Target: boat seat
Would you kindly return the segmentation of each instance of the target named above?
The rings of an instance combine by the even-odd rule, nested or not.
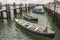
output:
[[[20,23],[18,24],[22,23],[22,21],[17,21]]]
[[[37,31],[39,27],[38,27],[34,30]]]
[[[26,28],[29,28],[33,26],[34,25],[30,25]]]
[[[17,21],[19,21],[19,19],[14,19]]]
[[[27,22],[22,25],[25,25],[29,22]]]

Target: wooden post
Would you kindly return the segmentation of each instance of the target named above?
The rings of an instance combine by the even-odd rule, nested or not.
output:
[[[2,9],[2,3],[0,1],[0,9]]]
[[[16,16],[17,12],[16,9],[16,5],[17,4],[13,3],[14,11],[14,16],[16,19],[17,14]]]
[[[3,21],[3,11],[0,11],[0,19],[1,17],[0,21],[4,22]]]
[[[22,4],[20,4],[20,14],[22,14]]]
[[[49,9],[50,7],[50,2],[48,5]]]
[[[30,10],[31,9],[29,3],[28,6],[28,10]]]
[[[28,11],[27,6],[27,4],[25,4],[26,13]]]
[[[1,19],[3,19],[3,11],[0,11]],[[2,10],[2,3],[0,1],[0,10]]]
[[[10,5],[8,4],[6,4],[6,7],[7,19],[11,19],[10,7]]]
[[[28,4],[28,10],[32,9],[31,8],[29,5],[31,4]]]
[[[0,12],[1,14],[1,19],[3,19],[3,11]]]
[[[54,21],[55,16],[54,18],[54,16],[56,8],[56,0],[54,0],[54,7],[53,18],[53,23]]]

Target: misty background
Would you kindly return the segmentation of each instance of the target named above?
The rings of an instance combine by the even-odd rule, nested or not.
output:
[[[2,1],[2,4],[9,4],[7,3],[11,4],[15,3],[17,4],[24,3],[22,4],[26,3],[37,4],[46,4],[50,2],[53,2],[53,0],[0,0],[1,3]]]

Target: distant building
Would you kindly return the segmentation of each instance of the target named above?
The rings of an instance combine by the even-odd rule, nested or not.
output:
[[[2,3],[0,1],[0,9],[2,9]]]

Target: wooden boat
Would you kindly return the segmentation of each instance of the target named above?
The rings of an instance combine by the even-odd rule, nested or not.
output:
[[[31,20],[38,21],[38,18],[32,16],[27,14],[23,14],[23,17],[28,19]]]
[[[52,29],[48,27],[44,27],[40,25],[36,24],[23,20],[19,19],[15,19],[16,23],[21,27],[26,30],[30,32],[38,35],[45,36],[50,38],[54,38],[55,34],[55,32],[51,30]]]
[[[33,13],[44,14],[43,8],[39,6],[40,7],[37,7],[33,9],[32,10]]]

